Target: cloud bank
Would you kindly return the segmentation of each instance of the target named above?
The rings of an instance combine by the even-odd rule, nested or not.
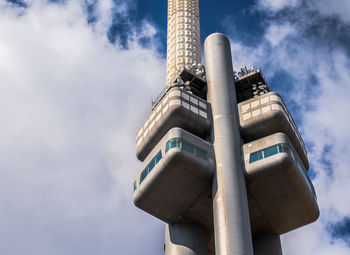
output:
[[[133,175],[138,166],[134,151],[136,130],[150,109],[149,99],[159,91],[165,79],[164,59],[159,58],[155,49],[142,47],[137,43],[139,35],[153,41],[154,28],[145,21],[142,35],[129,30],[128,49],[124,50],[110,43],[106,35],[114,15],[124,15],[128,11],[124,5],[118,5],[110,1],[94,1],[94,23],[89,23],[87,7],[87,1],[69,1],[58,3],[36,0],[26,2],[27,8],[14,3],[0,2],[0,113],[1,117],[0,132],[0,151],[1,155],[0,168],[0,254],[15,254],[61,254],[143,254],[146,249],[155,254],[162,254],[162,235],[152,236],[153,232],[162,233],[163,227],[158,221],[134,208],[131,201]]]
[[[259,0],[255,11],[266,16],[266,28],[260,43],[254,48],[246,45],[239,40],[239,35],[231,34],[232,44],[232,50],[235,66],[261,66],[271,85],[272,89],[282,94],[293,114],[308,146],[311,169],[321,211],[321,216],[317,223],[312,224],[283,236],[283,242],[284,254],[340,254],[350,254],[349,235],[349,222],[350,208],[347,196],[350,192],[349,184],[350,174],[349,168],[350,164],[350,135],[349,131],[350,123],[348,109],[350,109],[349,91],[350,87],[350,76],[348,71],[350,67],[349,44],[345,44],[349,39],[349,35],[342,32],[349,30],[348,17],[342,10],[348,10],[348,1],[335,1],[331,4],[327,1],[291,1]]]

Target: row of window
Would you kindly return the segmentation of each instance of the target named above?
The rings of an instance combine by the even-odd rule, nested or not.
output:
[[[284,152],[288,154],[294,159],[295,159],[294,155],[292,150],[288,144],[279,144],[272,146],[258,151],[250,154],[250,155],[249,163],[252,163],[274,155],[280,153]]]
[[[193,47],[193,50],[196,50],[197,49],[196,46],[194,46],[192,47],[192,44],[188,43],[189,44],[181,43],[177,45],[177,48],[180,49],[192,49]]]
[[[169,2],[169,6],[168,11],[169,15],[167,16],[173,17],[171,16],[176,15],[180,17],[185,15],[183,14],[190,14],[185,16],[191,17],[191,13],[189,11],[195,12],[193,11],[199,12],[199,10],[198,6],[194,5],[194,7],[192,4],[192,7],[188,5],[184,7],[183,5],[179,6],[180,5],[170,4]]]
[[[191,12],[188,12],[186,16],[183,12],[179,12],[178,15],[170,17],[168,23],[170,25],[177,23],[188,22],[192,22],[192,20],[198,20],[195,15],[191,14]]]
[[[143,140],[143,139],[147,137],[148,133],[155,125],[159,121],[163,115],[165,115],[171,106],[178,105],[182,106],[187,109],[197,114],[206,119],[208,119],[207,109],[207,105],[204,100],[198,98],[192,95],[190,95],[180,90],[172,90],[161,99],[157,106],[152,112],[148,119],[145,121],[144,125],[140,129],[137,135],[137,146],[139,146]],[[182,100],[173,97],[181,97]]]
[[[138,137],[141,136],[141,135],[143,131],[148,125],[155,116],[161,112],[161,110],[167,107],[168,99],[174,97],[180,97],[188,101],[189,101],[197,106],[197,105],[205,110],[207,110],[207,106],[204,100],[200,100],[196,97],[192,96],[181,90],[172,90],[162,98],[161,102],[159,102],[157,108],[154,110],[152,112],[148,119],[145,122],[143,127],[141,127],[138,133]],[[156,117],[160,118],[160,115]]]
[[[174,148],[181,148],[181,149],[190,153],[196,156],[205,160],[208,160],[208,152],[196,146],[181,139],[177,138],[172,138],[174,139],[169,140],[166,145],[166,152],[171,149]]]
[[[172,47],[167,49],[171,50],[169,51],[174,50],[175,43],[192,42],[194,43],[192,44],[197,44],[198,41],[194,38],[186,36],[182,36],[178,37],[174,34],[168,37],[168,41],[167,44]],[[199,46],[198,44],[197,46]]]
[[[177,23],[177,25],[173,25],[172,28],[176,28],[178,30],[182,29],[191,30],[197,30],[196,27],[191,25],[191,23],[195,24],[195,20],[191,21],[191,19],[188,23],[182,22],[184,23]]]
[[[188,57],[193,55],[195,57],[198,55],[195,53],[191,53],[193,52],[189,50],[187,51],[183,50],[179,50],[178,52],[177,50],[177,56],[184,56]]]
[[[257,100],[253,101],[250,103],[245,104],[241,106],[242,111],[242,115],[243,114],[249,111],[250,111],[254,108],[258,107],[258,106],[266,104],[270,102],[278,102],[282,103],[282,101],[280,97],[276,95],[270,95]]]
[[[156,165],[159,163],[162,158],[162,154],[160,150],[156,155],[150,162],[147,166],[142,172],[140,176],[140,185],[142,182],[152,170],[155,166]]]
[[[188,12],[188,11],[193,10],[199,10],[198,5],[197,5],[194,3],[189,1],[187,2],[183,2],[185,3],[180,2],[174,3],[169,3],[169,7],[168,8],[169,10],[173,10],[174,13],[178,13],[180,15],[178,16],[183,16],[183,12],[180,12],[177,10],[182,9],[183,9]]]
[[[172,73],[175,75],[174,73],[175,73],[185,65],[188,67],[192,66],[193,63],[197,63],[199,62],[199,58],[197,57],[201,54],[197,54],[197,53],[192,56],[185,57],[183,56],[177,58],[175,62],[174,58],[175,60],[175,57],[171,57],[167,64],[167,74]]]
[[[165,152],[166,154],[170,149],[175,148],[180,148],[184,151],[188,152],[202,159],[207,160],[208,160],[208,152],[194,145],[183,140],[178,138],[175,138],[170,140],[166,143],[166,147]],[[141,173],[139,183],[141,184],[143,181],[157,164],[161,161],[162,157],[162,154],[160,150]],[[133,187],[134,192],[137,188],[137,183],[138,182],[134,181],[133,186]]]
[[[316,197],[316,194],[315,194],[310,182],[306,176],[305,172],[303,168],[299,162],[297,161],[296,160],[298,169],[302,175],[303,178],[307,184],[308,188],[312,194]]]
[[[296,134],[299,141],[302,144],[302,148],[306,156],[307,153],[305,147],[304,141],[303,141],[297,128],[291,116],[280,97],[276,95],[272,95],[261,98],[260,100],[256,100],[250,103],[245,104],[241,106],[242,120],[246,121],[257,116],[276,110],[283,112],[286,116],[288,121]],[[282,104],[282,106],[278,104],[273,104],[254,110],[253,109],[262,105],[269,103],[270,102],[278,102]]]
[[[249,163],[252,163],[258,161],[262,159],[267,158],[276,154],[284,152],[290,155],[296,163],[297,167],[308,187],[308,188],[312,194],[316,197],[316,196],[310,182],[307,177],[304,169],[300,163],[295,157],[293,152],[291,148],[288,144],[279,144],[272,146],[256,152],[250,154],[250,158]]]
[[[144,126],[146,128],[141,128],[139,132],[138,133],[137,142],[137,146],[139,146],[143,140],[147,137],[148,133],[156,126],[156,122],[158,122],[161,118],[163,116],[166,114],[170,107],[175,106],[181,106],[206,119],[208,118],[208,116],[207,112],[202,110],[197,106],[190,105],[190,104],[185,101],[178,99],[170,99],[169,102],[163,100],[163,109],[161,103],[159,108],[162,110],[156,116],[154,120],[151,116],[155,114],[157,110],[153,111],[153,112],[150,117],[151,121],[147,120]],[[164,105],[164,103],[168,103]]]
[[[254,118],[262,114],[265,114],[272,111],[280,111],[286,114],[282,106],[278,104],[272,104],[252,111],[244,114],[243,115],[242,117],[243,121],[246,121],[252,118]],[[289,122],[289,119],[288,120]]]

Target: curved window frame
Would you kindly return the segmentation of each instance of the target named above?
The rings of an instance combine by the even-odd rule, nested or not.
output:
[[[283,143],[281,143],[263,149],[252,153],[250,153],[249,162],[250,164],[272,156],[283,152],[288,154],[289,155],[295,160],[295,157],[291,147],[287,144]]]
[[[290,145],[284,143],[280,143],[252,153],[250,153],[250,157],[249,162],[250,164],[277,154],[282,153],[286,153],[291,156],[296,164],[298,169],[306,183],[308,187],[308,188],[315,197],[317,199],[316,193],[315,193],[309,180],[307,177],[307,174],[302,165],[296,158]],[[272,152],[276,152],[277,149],[277,153],[270,153]]]
[[[188,152],[196,156],[197,157],[207,161],[209,160],[208,156],[208,152],[205,150],[182,139],[180,138],[171,138],[166,144],[165,153],[166,153],[171,149],[175,148],[179,148],[184,151]]]
[[[140,179],[139,183],[141,184],[148,175],[153,169],[160,161],[162,158],[162,154],[161,149],[152,159],[150,162],[142,172],[141,171]]]
[[[296,161],[298,169],[300,172],[303,178],[307,184],[308,188],[317,200],[317,198],[316,194],[309,180],[306,175],[306,172],[301,164],[297,161]]]

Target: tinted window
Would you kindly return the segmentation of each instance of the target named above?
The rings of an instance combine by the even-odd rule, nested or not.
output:
[[[258,151],[258,152],[251,153],[250,156],[250,163],[252,163],[262,159],[263,158],[263,154],[262,151]]]
[[[159,151],[156,155],[150,162],[147,166],[142,172],[140,176],[140,183],[142,183],[142,182],[155,166],[161,159],[162,157],[161,151]]]
[[[155,157],[155,164],[156,164],[161,160],[162,156],[161,151],[159,151]]]
[[[189,152],[193,154],[195,153],[194,150],[194,146],[190,144],[183,141],[182,142],[182,149],[185,151]]]
[[[175,147],[181,148],[181,143],[180,139],[174,138],[176,139],[172,139],[167,142],[166,147],[166,153],[169,149],[173,148],[177,148]]]
[[[196,156],[197,156],[205,160],[208,160],[208,156],[207,151],[197,148],[196,149]]]
[[[285,144],[278,144],[273,146],[272,146],[256,152],[251,153],[250,156],[249,163],[252,163],[260,160],[283,152],[289,154],[295,161],[295,158],[293,153],[289,145]]]
[[[166,145],[166,152],[172,148],[176,148],[174,147],[180,148],[185,151],[195,155],[196,156],[205,160],[208,160],[208,152],[194,145],[183,140],[178,138],[174,138],[174,139],[169,140]]]
[[[268,148],[264,150],[264,158],[277,154],[278,154],[278,146],[276,145],[277,146],[273,146]]]

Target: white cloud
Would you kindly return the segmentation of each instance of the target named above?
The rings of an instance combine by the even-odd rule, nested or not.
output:
[[[276,47],[277,46],[284,40],[288,38],[288,36],[291,36],[295,34],[296,33],[296,29],[290,24],[285,24],[279,25],[275,24],[270,26],[269,27],[265,35],[266,40],[270,43],[272,47]]]
[[[69,1],[65,4],[55,4],[47,5],[46,1],[30,1],[30,8],[18,16],[18,9],[1,5],[0,28],[0,138],[0,225],[0,254],[126,254],[141,254],[148,249],[154,254],[162,254],[163,225],[132,206],[132,178],[138,166],[134,151],[136,129],[150,110],[150,97],[159,92],[165,80],[164,60],[157,58],[155,50],[142,48],[135,42],[130,42],[130,50],[123,51],[109,43],[103,31],[105,25],[91,27],[87,25],[85,14],[79,1]],[[99,19],[106,23],[107,18],[101,16],[111,12],[108,5],[101,8]],[[148,37],[152,38],[152,27],[144,22]]]
[[[313,0],[307,2],[309,7],[310,8],[318,10],[320,13],[326,16],[334,17],[338,18],[344,22],[349,23],[350,23],[350,17],[349,13],[350,7],[350,1],[344,0],[331,0],[333,1],[325,0]]]
[[[350,1],[346,0],[331,0],[333,1],[325,0],[311,0],[307,1],[295,0],[258,0],[257,5],[259,10],[275,13],[287,8],[293,8],[298,7],[300,11],[306,8],[310,10],[316,11],[322,15],[328,17],[335,17],[341,20],[341,21],[349,24],[350,20],[349,10],[350,8]]]
[[[263,9],[266,9],[273,12],[279,11],[285,8],[290,7],[294,7],[301,1],[299,0],[259,0],[258,2],[258,6]]]
[[[259,64],[259,60],[264,54],[264,49],[261,44],[257,47],[247,47],[238,42],[232,41],[231,42],[231,49],[233,61],[233,66],[236,71],[240,68],[245,66],[250,67],[254,67]]]
[[[350,247],[346,242],[340,239],[334,239],[329,231],[329,225],[342,220],[350,215],[349,199],[345,195],[350,193],[349,179],[350,153],[350,122],[348,110],[350,106],[349,94],[350,86],[350,76],[348,71],[350,67],[350,58],[342,47],[328,47],[324,44],[317,44],[316,34],[311,36],[305,36],[305,27],[314,21],[310,18],[307,25],[299,21],[282,21],[277,18],[270,20],[262,42],[254,47],[249,47],[235,40],[231,42],[234,64],[236,68],[246,64],[262,67],[268,81],[282,73],[290,75],[280,84],[274,84],[273,89],[285,96],[285,100],[288,106],[298,105],[299,111],[293,113],[299,115],[301,120],[300,129],[306,142],[311,145],[309,149],[309,157],[311,165],[316,174],[314,184],[317,192],[319,205],[321,210],[321,217],[317,222],[283,236],[283,242],[284,254],[298,255],[319,254],[334,254],[339,255],[350,254]],[[281,88],[288,88],[284,82],[288,82],[289,92],[285,91]]]
[[[321,211],[321,216],[318,222],[294,232],[288,234],[284,237],[284,241],[286,254],[334,254],[339,255],[350,253],[350,248],[346,242],[341,240],[333,240],[331,235],[327,230],[328,225],[335,222],[340,221],[345,217],[350,215],[350,208],[348,200],[344,194],[350,194],[350,189],[348,182],[350,175],[348,168],[350,165],[350,159],[346,156],[350,154],[350,149],[348,145],[350,141],[350,136],[348,131],[350,126],[350,120],[346,117],[348,114],[346,110],[350,108],[349,97],[346,92],[350,89],[350,76],[344,71],[350,67],[350,60],[346,58],[344,52],[338,51],[330,53],[329,58],[316,58],[320,63],[316,65],[313,73],[319,82],[319,87],[314,91],[313,95],[308,98],[312,100],[312,109],[306,109],[302,114],[303,119],[302,126],[305,140],[312,143],[313,147],[309,156],[311,164],[317,175],[314,181],[318,197],[318,200]],[[299,104],[307,104],[307,98],[299,102]],[[308,84],[299,83],[298,85],[310,87]],[[311,50],[309,54],[313,54]]]
[[[346,117],[350,108],[350,102],[347,92],[350,88],[350,76],[347,71],[350,67],[350,59],[341,51],[334,51],[330,57],[330,62],[321,62],[315,71],[318,75],[320,86],[319,90],[320,94],[315,101],[313,106],[315,110],[306,112],[304,118],[304,125],[307,138],[315,144],[315,149],[313,150],[312,159],[315,165],[320,171],[319,179],[315,180],[321,185],[326,185],[319,188],[320,196],[324,209],[331,210],[335,210],[339,217],[344,217],[350,215],[350,206],[344,199],[343,194],[350,194],[350,189],[348,182],[350,175],[348,168],[350,165],[350,160],[347,155],[350,155],[350,146],[349,148],[350,136],[349,130],[350,124],[350,120]],[[325,159],[329,161],[334,169],[331,177],[325,174],[327,169],[322,163]],[[331,147],[325,153],[324,148],[327,145]]]
[[[343,255],[349,253],[349,248],[346,243],[342,241],[338,241],[334,242],[330,237],[324,230],[322,224],[313,224],[297,230],[296,230],[282,237],[283,245],[283,251],[286,255],[290,254],[307,255],[311,254],[324,255]]]

